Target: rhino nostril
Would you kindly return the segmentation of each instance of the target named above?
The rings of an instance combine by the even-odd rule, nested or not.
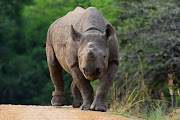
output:
[[[97,68],[96,71],[97,74],[101,73],[101,72],[100,68]]]
[[[83,70],[85,74],[86,72],[86,70],[83,66]]]

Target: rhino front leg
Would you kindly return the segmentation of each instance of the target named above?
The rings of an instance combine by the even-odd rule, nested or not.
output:
[[[74,81],[80,91],[81,94],[83,99],[83,103],[80,107],[81,110],[90,110],[90,107],[92,103],[94,98],[93,98],[94,96],[93,89],[91,85],[89,80],[85,79],[85,78],[79,69],[79,68],[80,67],[76,66],[72,68],[71,72],[73,79],[73,83]]]
[[[55,89],[55,90],[52,94],[51,104],[54,106],[61,106],[65,105],[66,94],[64,92],[64,81],[62,75],[62,68],[57,59],[55,56],[53,49],[49,41],[47,40],[46,48],[47,60],[49,68],[51,79],[54,85]]]
[[[92,109],[92,110],[105,112],[106,111],[105,100],[111,85],[112,85],[113,80],[115,76],[115,74],[117,70],[117,64],[114,62],[110,64],[107,71],[102,77],[99,82],[98,88],[97,88],[95,100],[93,102],[90,108]]]
[[[74,81],[76,80],[74,80],[71,84],[71,90],[74,98],[72,106],[75,108],[79,108],[82,104],[83,102],[81,94],[77,86]]]
[[[60,65],[59,64],[59,63],[55,64],[49,64],[50,75],[55,88],[55,91],[53,91],[52,96],[53,96],[51,100],[51,104],[54,106],[61,106],[65,105],[66,97],[66,95],[64,91],[64,81],[62,75],[62,69]]]

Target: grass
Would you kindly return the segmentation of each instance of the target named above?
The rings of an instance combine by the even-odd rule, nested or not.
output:
[[[141,63],[141,61],[139,58],[140,67],[141,69],[139,73],[139,78],[138,78],[132,82],[129,83],[128,74],[129,73],[125,73],[125,77],[124,84],[123,86],[119,86],[118,84],[113,83],[113,86],[110,92],[110,96],[107,98],[112,98],[109,102],[110,106],[110,110],[111,112],[107,114],[112,114],[124,116],[129,118],[133,118],[129,116],[135,116],[143,119],[154,120],[180,120],[180,109],[178,108],[179,104],[177,103],[179,99],[173,99],[180,96],[179,92],[178,94],[178,88],[175,88],[173,83],[174,79],[174,75],[171,73],[168,74],[168,78],[169,82],[167,90],[169,90],[169,93],[171,97],[171,101],[166,101],[166,98],[164,97],[164,93],[161,93],[161,100],[156,100],[151,98],[151,94],[145,84],[144,79],[143,67]],[[175,109],[179,109],[179,112],[175,113]]]
[[[149,117],[147,118],[150,120],[179,120],[180,119],[180,115],[177,115],[180,113],[176,114],[175,115],[176,111],[175,113],[173,112],[168,115],[164,114],[167,113],[163,110],[163,106],[162,105],[158,105],[158,107],[154,109],[156,110],[152,112],[151,112]]]
[[[146,106],[144,114],[135,115],[135,117],[137,117],[141,119],[154,120],[180,120],[180,109],[178,109],[178,112],[174,111],[171,113],[167,115],[165,111],[163,109],[163,105],[159,102],[157,103],[156,103],[151,106],[153,108],[148,109],[148,107]],[[131,119],[135,118],[133,117],[127,113],[112,112],[108,112],[105,114],[110,114],[123,116],[129,118],[133,118]],[[146,112],[149,111],[149,113]]]
[[[151,120],[168,120],[172,119],[166,116],[164,111],[162,110],[162,106],[158,106],[158,109],[157,107],[155,111],[150,113],[150,115],[148,119]]]
[[[116,92],[112,94],[110,95],[114,95],[113,98],[112,102],[110,106],[110,111],[112,111],[108,114],[112,114],[124,116],[129,118],[133,118],[129,116],[135,116],[143,119],[154,120],[180,120],[180,113],[172,112],[173,110],[178,109],[178,106],[172,107],[172,103],[170,104],[171,101],[166,101],[165,99],[161,100],[157,100],[153,99],[150,98],[149,94],[145,94],[144,88],[143,90],[142,87],[135,87],[134,89],[130,83],[128,90],[125,90],[125,93],[121,93],[121,96],[118,97],[116,91],[117,93],[117,90],[111,90],[112,92]],[[116,87],[112,88],[115,89],[115,88]],[[180,109],[179,110],[180,112]]]

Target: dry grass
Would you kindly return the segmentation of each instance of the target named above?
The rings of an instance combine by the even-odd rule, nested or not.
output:
[[[173,114],[176,108],[177,110],[178,108],[177,97],[180,97],[179,90],[177,86],[175,91],[175,89],[173,81],[174,81],[174,74],[171,72],[169,72],[168,77],[169,81],[169,85],[167,89],[169,90],[169,94],[171,95],[171,101],[166,101],[165,97],[163,92],[161,92],[161,100],[156,100],[151,98],[151,94],[148,89],[144,81],[144,78],[143,67],[141,63],[141,61],[139,58],[140,69],[141,67],[139,78],[135,81],[128,84],[128,73],[125,73],[125,79],[124,81],[126,82],[124,86],[122,87],[120,87],[114,83],[113,82],[113,87],[111,91],[112,93],[113,91],[113,101],[110,106],[110,110],[113,112],[117,112],[123,114],[133,115],[141,117],[148,119],[157,120],[168,120],[173,118],[174,120],[178,120],[179,118],[179,116],[175,114]],[[171,112],[171,114],[167,116],[168,112]],[[171,106],[169,106],[170,104],[168,103],[171,103]],[[169,116],[172,115],[171,117]]]

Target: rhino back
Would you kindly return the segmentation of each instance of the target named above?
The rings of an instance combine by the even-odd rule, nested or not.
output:
[[[92,27],[92,26],[97,28],[103,32],[105,31],[105,19],[101,13],[94,7],[90,7],[86,9],[80,17],[78,21],[75,25],[74,28],[78,30],[79,32],[84,33],[88,28]]]

